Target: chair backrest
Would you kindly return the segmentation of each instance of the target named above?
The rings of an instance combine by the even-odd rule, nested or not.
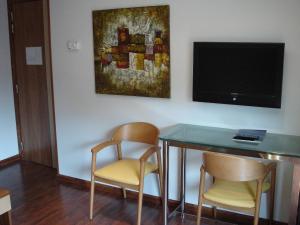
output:
[[[262,163],[257,161],[240,157],[229,155],[217,153],[203,153],[203,161],[205,169],[208,173],[214,177],[230,181],[248,181],[257,180],[263,178],[266,170],[266,166]]]
[[[125,140],[135,142],[139,142],[147,144],[156,145],[158,144],[159,129],[155,126],[149,123],[139,122],[133,122],[135,123],[130,123],[119,126],[115,131],[112,138],[114,140],[121,140],[119,141]]]

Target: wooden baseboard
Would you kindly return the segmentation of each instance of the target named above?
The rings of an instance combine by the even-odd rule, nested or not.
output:
[[[217,212],[217,219],[225,222],[242,225],[253,225],[253,216],[246,215],[233,212],[226,211],[218,209]],[[57,177],[60,182],[66,184],[70,185],[77,188],[88,190],[90,189],[90,181],[80,179],[62,175],[58,174]],[[106,185],[98,183],[95,184],[95,190],[115,197],[123,197],[121,188]],[[160,197],[147,194],[144,194],[144,203],[147,204],[156,206],[161,204],[161,199]],[[196,216],[197,209],[197,205],[192,204],[188,203],[185,203],[185,212]],[[212,208],[206,207],[202,207],[202,216],[209,218],[213,218],[213,212]],[[138,199],[138,193],[134,191],[128,190],[127,193],[127,198],[132,199]],[[169,200],[168,203],[170,209],[175,209],[180,202],[176,200]],[[260,225],[269,225],[269,220],[261,218],[259,222]],[[271,225],[289,225],[283,222],[273,221]]]
[[[81,179],[71,177],[58,174],[57,177],[59,181],[63,183],[68,184],[74,187],[83,189],[88,190],[90,190],[90,181],[88,181]],[[107,194],[113,196],[122,198],[123,194],[122,189],[117,187],[96,183],[95,186],[95,190],[99,192]],[[144,194],[143,198],[145,203],[147,204],[156,205],[160,205],[161,203],[161,199],[160,197],[147,194]],[[130,190],[126,190],[127,198],[130,199],[137,199],[138,197],[138,193],[134,191]]]
[[[8,166],[17,162],[21,160],[21,158],[19,154],[16,155],[11,157],[10,157],[6,159],[0,161],[0,168],[2,168]]]

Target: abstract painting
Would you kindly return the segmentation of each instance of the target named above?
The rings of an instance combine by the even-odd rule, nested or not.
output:
[[[169,6],[150,6],[146,7],[128,8],[93,11],[94,58],[95,68],[95,77],[96,93],[107,94],[170,98],[170,45],[169,10]]]

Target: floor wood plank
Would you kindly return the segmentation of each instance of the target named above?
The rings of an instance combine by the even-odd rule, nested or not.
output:
[[[14,225],[109,225],[134,225],[136,218],[136,201],[130,199],[126,200],[120,199],[108,194],[102,194],[97,192],[95,196],[95,204],[94,219],[91,223],[88,218],[89,212],[89,191],[59,183],[56,176],[56,170],[36,164],[27,162],[20,162],[0,170],[0,186],[11,190],[12,208],[12,219]],[[144,204],[143,208],[142,225],[150,225],[161,224],[162,219],[161,206]],[[170,225],[195,225],[195,217],[187,215],[183,221],[178,215],[170,220]],[[203,219],[203,225],[226,225],[226,223],[213,221],[208,219]]]

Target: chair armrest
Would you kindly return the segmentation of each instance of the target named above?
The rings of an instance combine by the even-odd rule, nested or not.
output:
[[[109,140],[111,141],[107,141],[99,144],[95,146],[91,149],[91,151],[93,154],[97,153],[103,149],[109,146],[114,145],[120,144],[120,141],[114,140]]]
[[[146,162],[151,155],[155,153],[161,149],[159,146],[150,146],[152,147],[148,148],[146,152],[141,156],[139,160],[142,162]]]
[[[109,141],[107,141],[99,144],[95,146],[91,149],[92,155],[92,159],[91,170],[92,176],[93,178],[93,174],[96,169],[96,156],[98,152],[109,146],[120,144],[121,141],[111,140]]]

